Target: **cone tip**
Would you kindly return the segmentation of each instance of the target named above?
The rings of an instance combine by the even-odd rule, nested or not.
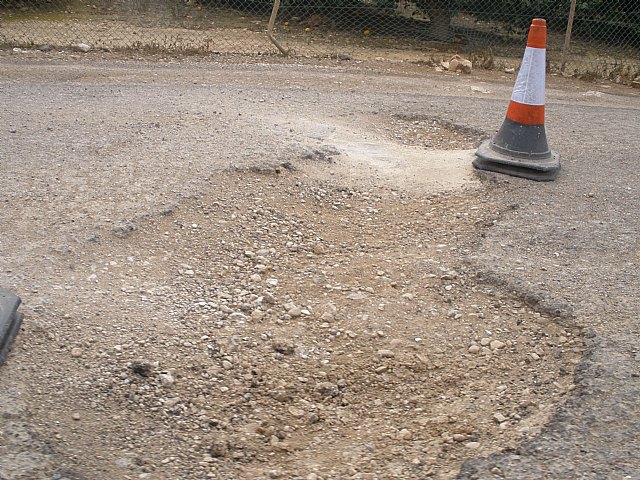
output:
[[[532,20],[532,26],[546,26],[546,19],[536,18]]]

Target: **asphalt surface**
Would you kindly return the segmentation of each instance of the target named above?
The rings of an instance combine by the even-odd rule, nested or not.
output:
[[[366,67],[204,63],[165,64],[98,59],[81,61],[54,56],[17,58],[4,54],[0,58],[0,166],[2,173],[1,201],[12,208],[1,208],[0,286],[15,289],[32,304],[46,303],[46,285],[41,284],[40,273],[50,270],[46,252],[63,251],[106,230],[128,229],[128,221],[143,212],[162,211],[201,189],[209,175],[229,167],[275,165],[300,157],[309,147],[324,145],[323,126],[329,121],[358,123],[349,116],[395,112],[427,114],[492,134],[500,126],[514,77],[486,74],[458,77],[415,68],[377,70]],[[513,478],[640,479],[639,335],[640,331],[639,233],[640,229],[640,138],[640,97],[638,91],[551,78],[547,93],[547,127],[550,146],[561,154],[562,171],[556,182],[543,184],[485,174],[481,178],[504,185],[501,201],[513,206],[513,213],[491,228],[469,261],[487,280],[517,291],[535,307],[557,313],[557,321],[582,327],[590,346],[576,378],[576,389],[542,434],[514,451],[466,460],[458,478]],[[166,141],[198,121],[206,124],[187,145]],[[163,158],[150,169],[136,159],[147,156]]]

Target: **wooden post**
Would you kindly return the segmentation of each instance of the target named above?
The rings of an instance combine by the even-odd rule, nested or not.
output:
[[[563,73],[566,64],[572,31],[575,14],[576,4],[576,0],[571,0],[570,8],[565,39],[564,46],[561,59],[561,70]]]
[[[277,41],[273,35],[273,29],[278,11],[280,6],[280,0],[275,0],[274,3],[268,27],[267,35],[269,39],[284,56],[288,56],[289,51],[282,47],[278,41]]]

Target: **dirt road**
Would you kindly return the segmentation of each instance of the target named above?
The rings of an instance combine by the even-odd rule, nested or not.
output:
[[[549,142],[562,154],[563,170],[558,181],[547,185],[475,173],[469,165],[473,147],[500,126],[514,78],[479,73],[463,77],[436,73],[417,65],[395,65],[386,71],[363,64],[293,65],[192,58],[166,61],[32,53],[19,56],[0,55],[1,125],[0,284],[23,298],[24,325],[6,364],[0,367],[0,478],[306,478],[637,478],[637,451],[638,175],[636,169],[639,98],[636,91],[551,79],[547,93]]]

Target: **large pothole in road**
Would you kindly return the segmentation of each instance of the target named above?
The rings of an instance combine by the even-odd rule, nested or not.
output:
[[[509,294],[478,282],[462,259],[484,228],[499,216],[502,208],[470,191],[424,194],[404,193],[385,187],[345,187],[340,178],[324,181],[311,179],[301,171],[275,176],[249,174],[217,177],[208,194],[127,236],[76,254],[74,269],[46,312],[34,312],[17,344],[24,362],[40,367],[28,370],[35,424],[70,461],[70,467],[87,475],[140,478],[399,478],[404,479],[451,478],[466,458],[514,447],[537,432],[572,387],[573,370],[580,357],[580,339]]]

